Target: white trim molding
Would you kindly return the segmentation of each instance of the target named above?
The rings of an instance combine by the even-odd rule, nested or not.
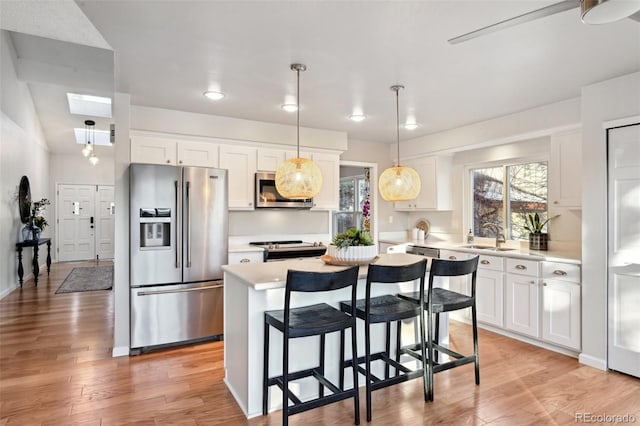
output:
[[[604,371],[608,370],[607,369],[607,363],[605,359],[602,359],[581,353],[578,358],[579,363]]]
[[[129,347],[114,347],[112,351],[112,357],[116,357],[129,356]]]

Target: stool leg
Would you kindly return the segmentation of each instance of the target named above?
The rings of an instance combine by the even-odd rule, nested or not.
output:
[[[269,356],[269,326],[265,320],[264,329],[263,359],[263,399],[262,401],[263,405],[262,410],[264,415],[268,415],[268,378]]]
[[[430,390],[429,381],[429,376],[428,372],[429,366],[429,360],[427,356],[427,338],[426,333],[425,314],[425,310],[421,308],[420,315],[420,346],[421,354],[423,362],[423,382],[424,400],[428,402],[429,388]]]
[[[359,394],[358,378],[357,349],[356,323],[355,315],[354,318],[351,329],[352,356],[353,385],[354,397],[354,410],[355,424],[358,425],[360,424]]]
[[[325,348],[325,335],[324,333],[320,335],[320,354],[319,352],[320,360],[320,365],[319,367],[320,373],[323,377],[324,376],[325,368],[325,362],[324,358]],[[324,394],[324,386],[321,382],[317,382],[319,383],[319,397],[323,398]]]
[[[395,323],[397,323],[396,332],[396,357],[395,359],[398,364],[400,363],[401,347],[401,328],[402,322],[403,321],[399,320]],[[400,375],[400,371],[397,367],[396,370],[396,377]]]
[[[434,343],[439,344],[440,319],[440,313],[436,313],[435,316]],[[439,354],[438,350],[434,350],[434,363],[438,365],[439,358]]]
[[[433,321],[431,312],[430,311],[426,313],[427,317],[427,342],[426,340],[427,350],[428,366],[427,370],[428,376],[428,380],[427,382],[429,386],[428,393],[428,397],[430,401],[433,401],[433,393],[434,383],[433,366],[434,362],[433,355],[434,357],[433,342]]]
[[[479,362],[478,349],[478,341],[477,322],[477,318],[476,307],[475,302],[472,306],[472,327],[474,344],[475,366],[475,379],[476,385],[480,384]]]
[[[368,318],[365,321],[365,362],[366,384],[366,414],[367,422],[370,422],[372,417],[371,400],[371,359],[370,355],[371,353],[370,330],[370,324]]]
[[[344,355],[345,347],[345,331],[344,329],[340,331],[340,356],[339,367],[340,371],[339,380],[339,386],[341,390],[344,390],[344,380],[345,358],[345,353]]]
[[[390,333],[390,322],[385,323],[386,333],[386,344],[385,348],[386,354],[387,357],[390,358],[390,342],[391,338]],[[390,368],[389,363],[385,362],[385,379],[388,379],[389,377]]]
[[[288,366],[289,350],[289,337],[286,327],[283,336],[283,364],[282,368],[283,378],[283,406],[282,411],[283,426],[288,426],[289,406],[289,399],[288,395],[289,393],[288,378],[289,370]]]

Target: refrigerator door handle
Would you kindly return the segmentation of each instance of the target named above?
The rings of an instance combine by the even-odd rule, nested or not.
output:
[[[175,268],[177,269],[181,267],[180,264],[182,255],[181,252],[181,240],[179,232],[179,229],[181,225],[181,219],[180,215],[181,205],[180,189],[178,180],[174,181],[175,191],[176,220],[175,227],[175,247],[176,245],[175,253]]]
[[[210,290],[219,288],[223,288],[223,284],[218,284],[220,285],[215,285],[202,287],[198,287],[182,289],[167,290],[145,291],[141,291],[136,293],[137,296],[145,296],[156,295],[177,293],[192,292]]]
[[[187,252],[186,267],[191,268],[191,222],[190,199],[190,181],[186,181],[186,214],[185,212],[186,217],[186,250]]]

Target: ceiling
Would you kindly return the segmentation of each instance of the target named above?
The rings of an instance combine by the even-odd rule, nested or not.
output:
[[[581,24],[577,8],[452,46],[446,39],[549,4],[555,1],[454,1],[131,1],[77,1],[79,8],[115,53],[115,90],[131,94],[131,104],[295,125],[296,116],[281,109],[281,105],[295,100],[296,77],[289,64],[299,62],[309,67],[301,76],[301,126],[348,132],[350,139],[390,143],[395,140],[395,95],[388,87],[401,83],[406,89],[400,92],[400,121],[412,116],[419,125],[415,131],[402,130],[400,137],[404,140],[579,96],[582,86],[640,70],[640,23],[627,19],[598,27]],[[56,135],[56,119],[43,118],[45,133],[54,152],[66,150],[71,142]],[[58,95],[30,82],[39,112]],[[206,89],[226,92],[225,99],[214,103],[201,95]],[[348,119],[349,114],[361,112],[368,118],[358,124]],[[105,48],[103,43],[92,34],[84,44]]]

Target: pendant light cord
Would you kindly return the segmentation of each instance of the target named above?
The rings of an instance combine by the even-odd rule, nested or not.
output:
[[[396,119],[397,141],[397,156],[398,160],[397,163],[397,167],[400,167],[400,156],[399,141],[400,139],[399,134],[400,130],[399,121],[399,91],[400,87],[399,87],[395,89],[396,93]]]
[[[296,68],[297,76],[297,158],[300,158],[300,142],[299,144],[300,136],[300,68]]]

